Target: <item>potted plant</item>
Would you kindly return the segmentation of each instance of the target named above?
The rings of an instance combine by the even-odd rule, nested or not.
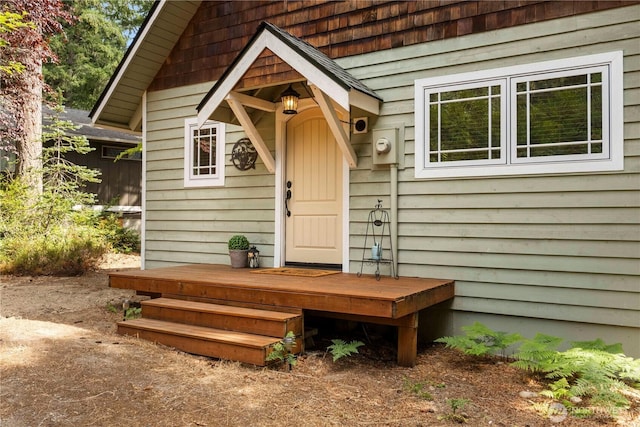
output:
[[[248,261],[248,252],[250,244],[247,238],[243,235],[235,235],[230,238],[228,242],[228,246],[231,264],[232,268],[243,268],[247,267]]]

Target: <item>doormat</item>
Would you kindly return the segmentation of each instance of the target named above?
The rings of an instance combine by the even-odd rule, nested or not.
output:
[[[305,269],[297,268],[272,268],[255,270],[251,270],[251,273],[262,274],[267,274],[280,275],[291,276],[314,277],[319,277],[334,274],[340,273],[340,271],[328,270]]]

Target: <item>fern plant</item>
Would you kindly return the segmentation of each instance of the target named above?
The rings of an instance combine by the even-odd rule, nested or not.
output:
[[[136,319],[141,317],[142,313],[142,308],[138,307],[131,307],[124,310],[124,320],[131,320]]]
[[[555,380],[549,384],[549,388],[540,393],[544,396],[558,400],[563,400],[564,405],[571,406],[569,401],[573,396],[589,398],[591,405],[614,417],[620,409],[626,409],[631,406],[625,395],[632,388],[639,388],[640,378],[640,361],[624,356],[620,344],[608,345],[601,340],[572,343],[578,346],[562,352],[556,350],[563,339],[538,333],[534,339],[525,341],[514,356],[518,359],[512,366],[542,374],[546,379]],[[575,409],[576,414],[585,415],[584,410]]]
[[[295,334],[293,331],[289,331],[283,339],[274,344],[271,350],[265,359],[267,362],[276,361],[285,362],[288,369],[294,366],[297,362],[296,356],[292,350],[296,347]]]
[[[433,400],[433,396],[430,392],[426,390],[426,384],[422,382],[414,382],[407,378],[404,378],[404,389],[414,394],[418,397],[429,401]]]
[[[466,423],[468,420],[468,415],[458,412],[458,411],[463,409],[470,401],[470,399],[460,398],[454,398],[450,399],[446,399],[446,403],[448,404],[452,411],[444,415],[437,418],[440,420],[445,420],[452,421],[458,423]]]
[[[476,322],[472,325],[468,326],[463,326],[462,329],[467,335],[461,336],[442,337],[434,341],[443,343],[449,348],[455,348],[469,355],[481,356],[494,355],[499,353],[504,356],[504,352],[506,348],[522,340],[522,336],[516,333],[511,334],[504,332],[492,330],[480,322]]]
[[[538,333],[533,339],[525,340],[518,349],[518,351],[513,355],[516,360],[512,365],[520,369],[536,372],[547,372],[555,366],[558,352],[557,349],[563,340],[557,337]]]
[[[365,345],[360,341],[355,340],[347,343],[346,341],[339,339],[332,339],[332,345],[327,347],[327,351],[331,353],[333,358],[333,362],[334,362],[343,357],[351,355],[358,352],[358,347]]]

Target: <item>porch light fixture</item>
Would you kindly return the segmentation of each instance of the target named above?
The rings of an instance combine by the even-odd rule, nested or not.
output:
[[[293,89],[291,83],[286,90],[281,94],[281,100],[283,107],[283,114],[297,114],[298,101],[300,96],[300,94]]]

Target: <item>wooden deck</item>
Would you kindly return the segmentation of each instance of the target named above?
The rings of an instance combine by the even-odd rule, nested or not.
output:
[[[249,269],[234,269],[224,265],[198,264],[145,270],[124,271],[110,274],[110,287],[129,289],[154,296],[177,297],[219,303],[240,304],[248,307],[299,310],[371,323],[398,326],[398,364],[412,367],[416,361],[417,345],[418,311],[454,297],[454,282],[450,280],[402,277],[398,280],[383,276],[378,282],[374,276],[339,273],[318,277],[306,277],[263,274],[255,274]]]

